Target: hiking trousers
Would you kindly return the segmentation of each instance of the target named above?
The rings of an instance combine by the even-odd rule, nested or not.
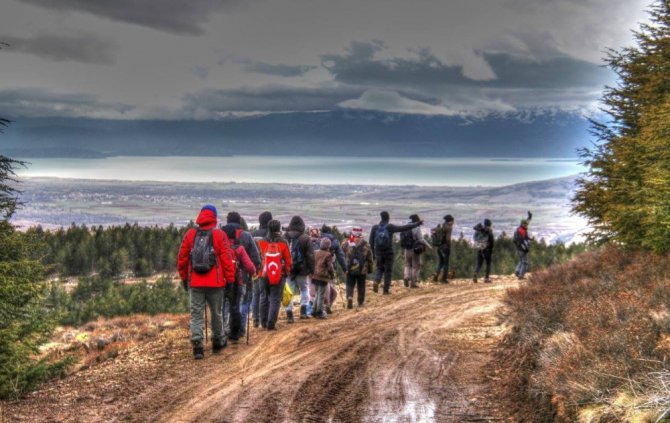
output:
[[[421,265],[421,255],[414,253],[413,249],[405,249],[404,252],[405,265],[404,266],[404,279],[410,281],[412,285],[416,285],[420,277]]]
[[[241,319],[240,304],[241,298],[244,294],[244,285],[241,285],[236,282],[226,286],[224,293],[223,309],[224,329],[225,335],[233,340],[239,339],[241,328]]]
[[[477,250],[477,264],[475,272],[475,275],[478,275],[484,262],[486,263],[485,278],[489,278],[490,274],[492,255],[492,251],[489,249],[482,250]]]
[[[324,305],[326,294],[328,287],[329,283],[327,281],[313,280],[316,290],[316,296],[314,310],[313,315],[316,317],[320,317],[324,312]]]
[[[384,281],[383,292],[389,294],[392,277],[394,254],[393,249],[388,250],[381,250],[375,251],[375,254],[377,269],[374,279],[374,281],[377,285],[381,281],[383,276]]]
[[[260,279],[252,282],[252,297],[251,304],[253,320],[255,322],[259,322],[260,320],[259,303],[260,305]]]
[[[449,268],[450,251],[450,247],[445,244],[440,246],[437,248],[438,258],[438,262],[436,272],[437,276],[443,271],[443,278],[447,279]]]
[[[307,306],[309,302],[310,296],[308,285],[308,275],[297,275],[288,279],[287,282],[291,290],[294,295],[299,292],[300,296],[300,306]],[[286,311],[293,311],[293,302],[292,300],[286,308]]]
[[[357,304],[360,306],[364,304],[365,299],[366,277],[367,275],[363,274],[361,275],[348,275],[346,283],[346,295],[347,299],[353,298],[353,293],[355,286],[357,289]]]
[[[204,339],[203,332],[205,308],[208,304],[211,317],[212,342],[216,343],[222,343],[224,338],[223,330],[222,307],[225,288],[190,288],[191,318],[190,326],[191,334],[191,341],[195,344],[202,344]]]
[[[515,274],[520,278],[523,278],[528,268],[528,251],[524,251],[520,249],[517,249],[518,259],[519,257],[519,262],[516,268]]]
[[[246,331],[246,328],[249,311],[251,307],[252,301],[253,281],[248,280],[244,287],[244,292],[242,295],[240,302],[240,323],[241,335]]]
[[[275,329],[283,294],[285,278],[282,278],[279,284],[275,285],[270,284],[267,278],[264,277],[259,279],[260,287],[260,293],[259,314],[261,327],[269,329]]]

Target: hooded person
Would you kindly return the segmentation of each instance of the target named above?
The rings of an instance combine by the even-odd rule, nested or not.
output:
[[[484,283],[491,283],[490,275],[492,256],[495,241],[492,229],[492,222],[489,218],[483,220],[483,226],[480,222],[474,227],[475,233],[473,237],[475,242],[476,255],[476,268],[473,277],[473,282],[477,283],[478,279],[478,275],[484,262],[486,263]]]
[[[234,253],[231,249],[229,240],[224,231],[216,228],[217,222],[217,211],[215,206],[209,204],[203,206],[196,220],[197,227],[188,229],[185,234],[178,254],[177,263],[178,272],[183,283],[190,287],[191,322],[190,327],[194,358],[200,359],[204,357],[203,334],[204,314],[207,303],[211,313],[212,339],[212,349],[214,353],[219,353],[227,344],[223,330],[222,308],[225,286],[235,281]]]
[[[259,318],[261,327],[270,330],[276,330],[276,324],[283,294],[286,276],[290,274],[292,265],[291,254],[287,243],[281,234],[281,223],[275,219],[268,222],[267,231],[267,235],[259,241],[259,246],[262,262],[259,283],[260,296],[259,301]]]
[[[316,288],[316,295],[313,314],[315,318],[326,319],[325,304],[326,291],[330,280],[334,278],[335,272],[331,242],[329,238],[323,238],[320,242],[320,249],[314,253],[315,259],[315,265],[313,277],[313,282]]]
[[[436,243],[438,258],[438,262],[435,276],[434,277],[434,282],[448,283],[449,264],[453,227],[455,220],[453,216],[448,214],[443,217],[444,223],[438,227],[438,238]]]
[[[346,288],[347,306],[348,310],[353,308],[353,294],[354,288],[357,288],[357,303],[358,307],[364,307],[365,296],[366,280],[367,274],[372,272],[374,263],[372,251],[370,245],[363,237],[363,229],[359,226],[353,226],[349,240],[344,245],[345,255],[347,263]]]
[[[422,220],[405,225],[399,226],[390,223],[390,214],[386,211],[382,211],[380,214],[381,219],[379,223],[373,226],[371,229],[369,240],[377,265],[377,269],[373,283],[373,291],[378,293],[378,288],[383,276],[384,283],[383,288],[383,294],[386,295],[390,294],[390,290],[394,257],[393,244],[393,234],[399,232],[410,230],[423,224]]]
[[[331,227],[325,224],[323,224],[321,228],[321,237],[318,242],[325,238],[330,239],[330,249],[336,262],[340,267],[343,273],[346,274],[347,268],[344,252],[338,238],[334,235]],[[335,302],[338,294],[336,272],[332,279],[327,282],[329,282],[328,287],[326,290],[325,299],[325,309],[328,314],[332,313],[332,306]]]
[[[418,284],[420,276],[421,266],[421,256],[426,249],[432,249],[431,245],[424,238],[420,227],[417,226],[408,231],[401,232],[401,246],[405,240],[404,251],[404,281],[405,287],[418,288]],[[422,221],[416,213],[409,216],[410,223],[417,223]]]
[[[530,243],[530,237],[528,233],[528,227],[533,215],[528,210],[526,219],[521,219],[519,227],[515,231],[513,237],[513,241],[515,245],[519,261],[515,270],[515,274],[519,280],[525,279],[525,274],[528,268],[528,258]]]
[[[252,285],[252,279],[261,265],[260,254],[251,234],[242,226],[242,218],[238,212],[230,211],[226,218],[226,224],[222,228],[230,240],[237,259],[237,283],[229,285],[225,291],[223,312],[224,324],[224,330],[231,341],[235,342],[245,333],[247,313],[251,303]]]
[[[267,235],[268,228],[268,224],[273,218],[271,211],[264,211],[258,216],[259,228],[251,232],[254,239],[257,243]],[[260,325],[259,314],[260,289],[258,280],[252,281],[252,291],[251,308],[253,321],[253,325],[256,329]]]
[[[291,273],[288,277],[287,282],[292,293],[300,295],[300,318],[304,319],[308,318],[307,310],[310,299],[308,285],[308,277],[314,273],[314,253],[310,236],[305,233],[305,224],[302,218],[296,215],[292,217],[287,230],[284,235],[288,243],[292,260]],[[294,323],[293,312],[293,302],[292,300],[286,308],[287,318],[288,323]]]

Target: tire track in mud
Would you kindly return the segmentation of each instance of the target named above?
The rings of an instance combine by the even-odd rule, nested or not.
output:
[[[431,285],[415,290],[395,287],[390,297],[369,293],[369,306],[360,310],[337,310],[327,321],[300,321],[292,325],[281,324],[279,331],[272,333],[253,330],[252,345],[234,345],[226,349],[222,357],[210,357],[193,365],[197,380],[185,380],[178,386],[167,386],[135,405],[121,420],[144,421],[278,422],[283,421],[316,422],[408,422],[505,421],[490,389],[485,367],[491,358],[491,352],[503,330],[496,322],[495,313],[505,289],[517,284],[509,281],[490,285],[451,284],[447,285]]]

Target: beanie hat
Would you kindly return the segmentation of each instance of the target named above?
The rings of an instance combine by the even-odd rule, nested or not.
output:
[[[271,221],[273,217],[271,213],[272,212],[266,211],[259,215],[259,223],[261,227],[263,227],[267,226],[270,221]]]
[[[240,224],[241,222],[241,217],[239,213],[234,211],[232,211],[227,214],[227,223],[235,223]]]
[[[321,229],[321,233],[332,233],[332,228],[330,227],[325,224],[323,224]]]
[[[492,221],[489,219],[484,219],[484,226],[487,227],[491,227],[492,225]]]
[[[526,219],[522,219],[520,223],[521,226],[528,225],[529,221]]]
[[[270,220],[268,223],[268,232],[273,233],[279,233],[281,230],[281,223],[277,220]]]
[[[201,209],[201,211],[205,210],[209,210],[212,211],[215,217],[219,217],[218,216],[217,210],[215,206],[210,204],[205,204]]]
[[[328,238],[322,238],[320,242],[320,249],[323,250],[329,250],[331,246],[331,240]]]
[[[388,212],[386,211],[382,211],[380,214],[381,220],[386,221],[390,220],[390,216]]]
[[[419,222],[420,220],[419,216],[417,214],[413,214],[409,216],[409,219],[414,223]]]
[[[351,231],[351,234],[355,237],[361,237],[363,233],[363,229],[361,227],[355,226],[354,226]]]
[[[244,218],[242,217],[240,217],[240,223],[239,221],[240,226],[244,231],[248,231],[249,229],[247,224]]]
[[[452,215],[448,214],[446,215],[445,215],[443,219],[447,222],[452,222],[454,221],[454,217]]]

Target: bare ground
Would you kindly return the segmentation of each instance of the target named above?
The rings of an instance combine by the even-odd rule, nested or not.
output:
[[[40,422],[68,421],[79,422],[103,421],[240,422],[459,422],[514,421],[497,397],[493,351],[504,330],[495,316],[505,289],[516,286],[516,282],[505,278],[494,278],[494,283],[474,285],[463,280],[447,285],[427,285],[419,289],[405,289],[395,284],[389,297],[367,292],[367,307],[357,310],[343,310],[343,303],[338,303],[335,312],[325,321],[303,320],[287,326],[281,319],[278,332],[251,330],[250,346],[243,343],[230,346],[217,356],[208,353],[203,361],[193,361],[185,326],[163,333],[159,338],[118,353],[114,358],[47,385],[22,400],[0,403],[0,420]]]

